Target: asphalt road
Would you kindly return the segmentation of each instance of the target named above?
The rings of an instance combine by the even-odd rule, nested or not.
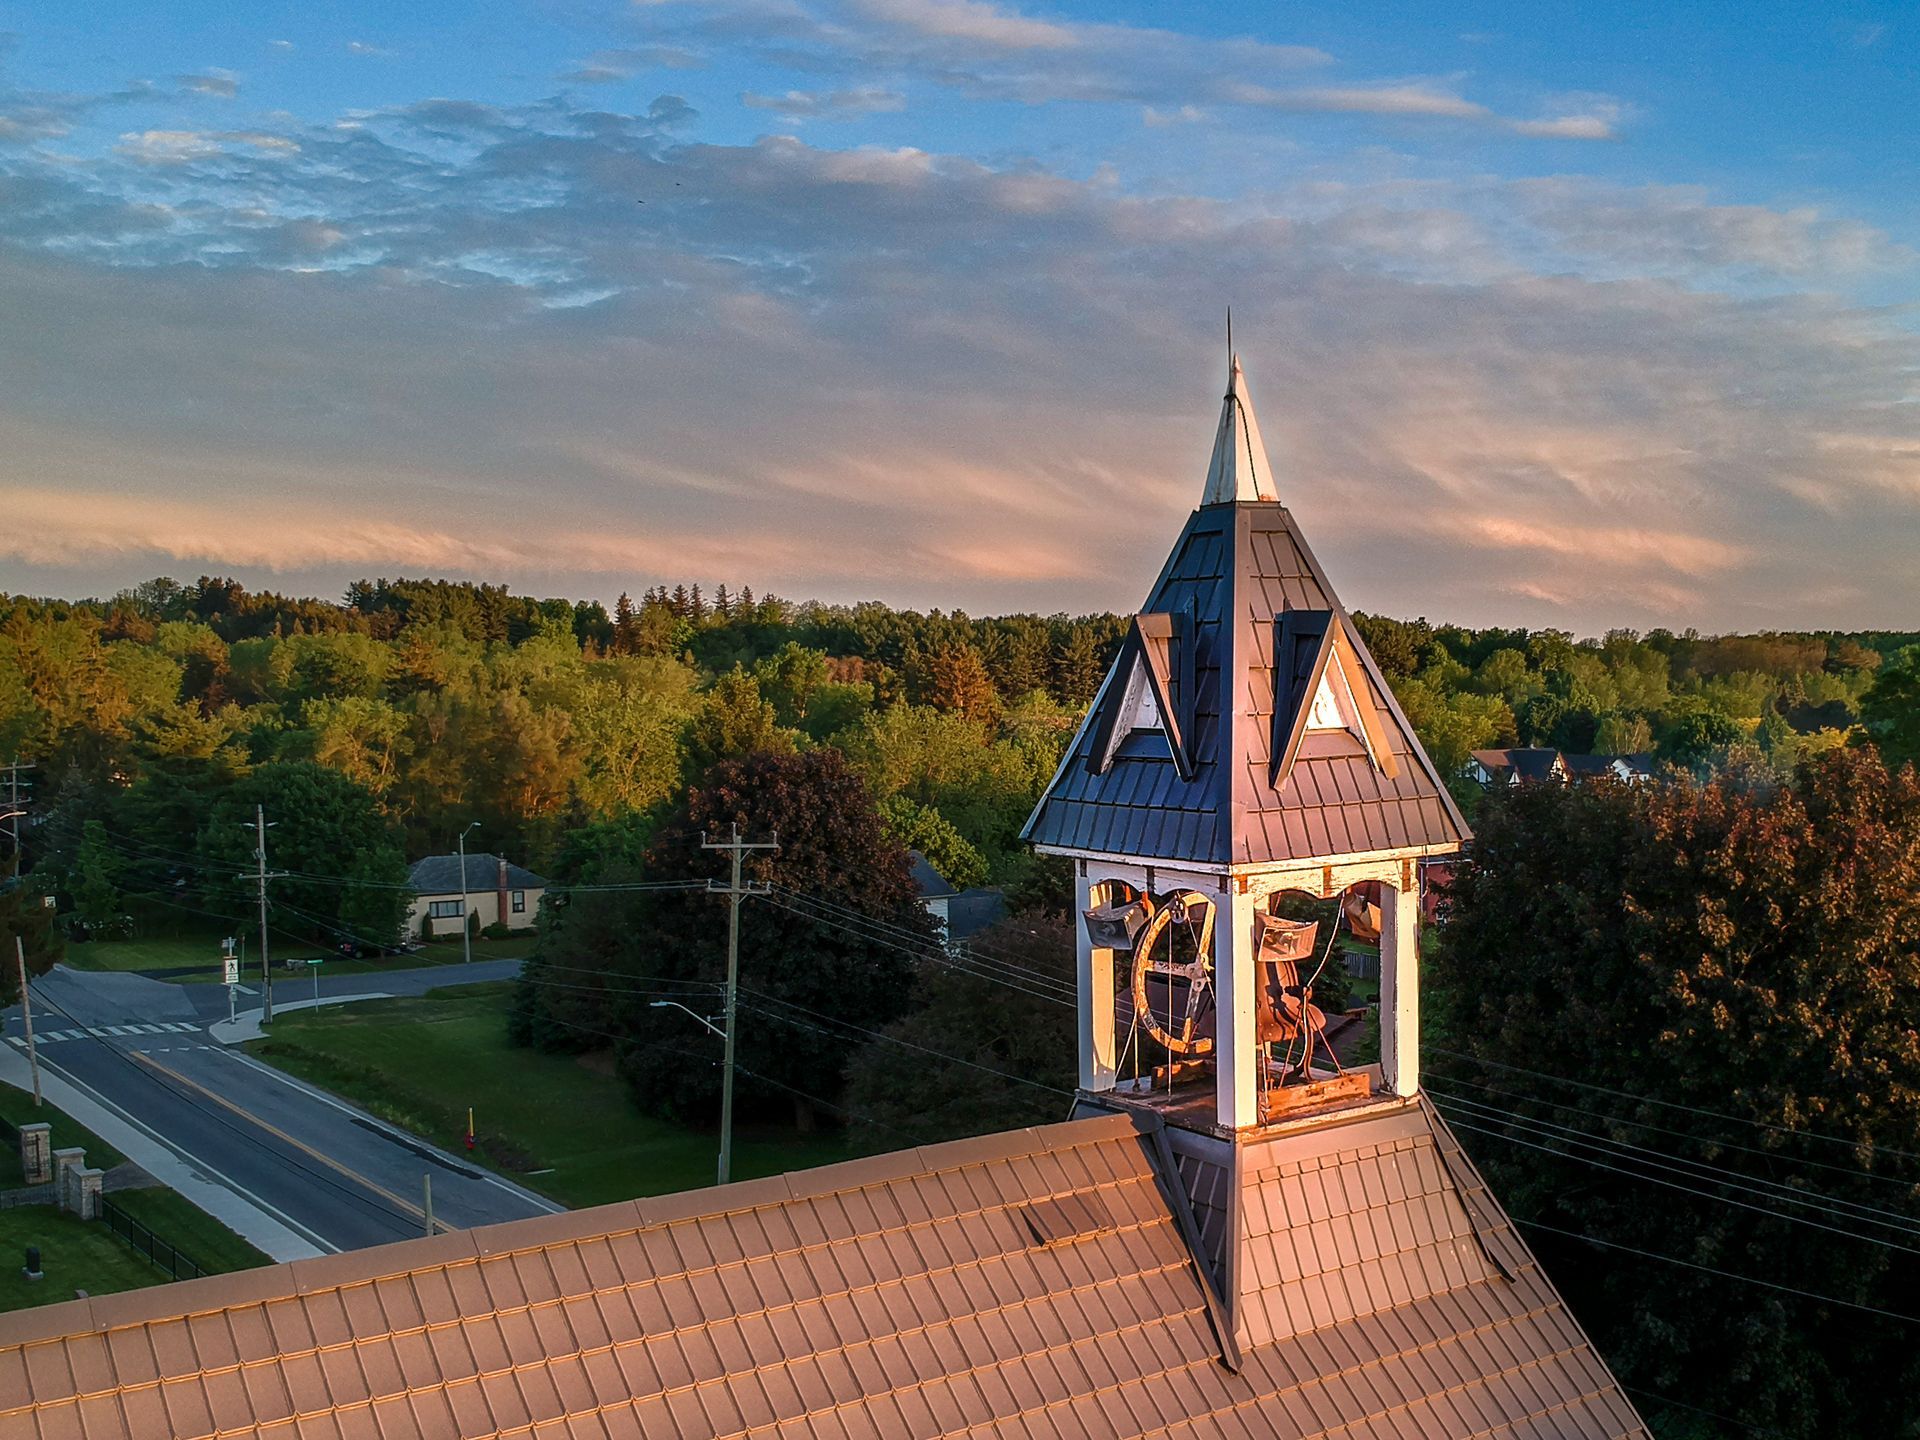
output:
[[[355,1248],[424,1234],[423,1176],[430,1176],[437,1227],[465,1228],[563,1208],[208,1038],[207,1025],[228,1013],[224,986],[169,984],[131,975],[59,969],[33,984],[35,1028],[41,1064],[121,1110],[211,1177],[327,1250]],[[356,994],[417,994],[440,986],[506,978],[517,972],[519,961],[490,962],[324,979],[320,994],[337,999]],[[276,999],[312,998],[309,984],[276,989]],[[23,1033],[17,1008],[6,1015],[7,1044]],[[257,997],[241,996],[243,1009],[259,1005]]]

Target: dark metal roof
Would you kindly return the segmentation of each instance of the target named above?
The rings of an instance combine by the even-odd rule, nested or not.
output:
[[[923,899],[935,899],[953,896],[960,893],[931,863],[924,854],[916,849],[911,848],[908,852],[911,875]]]
[[[1151,615],[1183,615],[1192,636],[1193,697],[1180,708],[1191,778],[1183,779],[1163,737],[1135,734],[1102,770],[1098,740],[1122,699],[1130,656],[1124,648],[1056,776],[1028,822],[1022,837],[1042,848],[1211,865],[1253,864],[1366,852],[1453,847],[1468,839],[1469,829],[1285,507],[1274,501],[1207,505],[1192,513],[1142,611]],[[1356,702],[1378,715],[1391,766],[1376,765],[1363,742],[1342,732],[1309,731],[1276,785],[1272,759],[1275,712],[1274,653],[1280,616],[1294,611],[1323,612],[1349,643],[1360,674],[1349,675]],[[1287,695],[1285,704],[1311,703],[1311,696]]]
[[[955,941],[963,940],[990,927],[1008,914],[1004,891],[993,887],[974,887],[954,895],[948,901],[948,939]]]
[[[1611,1440],[1647,1432],[1499,1209],[1448,1159],[1444,1130],[1423,1110],[1277,1140],[1243,1185],[1245,1306],[1237,1373],[1222,1365],[1217,1303],[1194,1257],[1158,1139],[1119,1114],[933,1146],[769,1179],[549,1216],[9,1315],[0,1338],[0,1433],[105,1440],[242,1435],[280,1440],[383,1440],[419,1436],[608,1440],[624,1436],[915,1437],[1381,1437],[1386,1440],[1489,1434]]]
[[[457,894],[462,892],[460,856],[456,854],[426,856],[410,866],[409,881],[415,893],[422,896]],[[500,857],[487,853],[470,853],[465,856],[467,893],[494,891],[498,886]],[[546,887],[549,881],[517,864],[507,863],[507,885],[509,889],[533,889]]]

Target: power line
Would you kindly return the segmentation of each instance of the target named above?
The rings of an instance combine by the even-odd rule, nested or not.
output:
[[[788,887],[776,886],[777,890],[790,900],[809,904],[867,927],[910,943],[938,944],[917,931],[864,913],[826,899],[815,893],[797,891]],[[970,938],[958,947],[971,959],[979,963],[1003,969],[1017,979],[1072,991],[1073,983],[1045,970],[1027,964],[981,942],[976,938]]]
[[[1729,1205],[1790,1223],[1798,1224],[1905,1253],[1920,1255],[1920,1249],[1823,1223],[1805,1216],[1787,1214],[1766,1207],[1617,1166],[1494,1129],[1455,1118],[1448,1122],[1454,1127],[1484,1134],[1582,1164],[1713,1201],[1718,1204]]]
[[[1911,1324],[1920,1325],[1920,1318],[1864,1304],[1735,1273],[1711,1266],[1599,1238],[1536,1221],[1516,1219],[1515,1223],[1531,1229],[1663,1262],[1823,1303],[1836,1305]]]
[[[1855,1149],[1869,1149],[1875,1152],[1920,1161],[1920,1154],[1879,1145],[1871,1141],[1857,1141],[1747,1118],[1589,1083],[1429,1045],[1426,1051],[1485,1066],[1644,1104],[1654,1105],[1760,1129]]]
[[[742,991],[761,1000],[792,1009],[873,1039],[893,1044],[952,1063],[1053,1093],[1071,1097],[1074,1092],[1020,1075],[927,1047],[901,1037],[866,1028],[785,1000],[742,986]],[[815,1026],[762,1009],[763,1014],[824,1034],[832,1034]]]
[[[1509,1114],[1491,1107],[1433,1091],[1429,1085],[1429,1093],[1443,1110],[1462,1106],[1469,1117],[1523,1129],[1533,1134],[1592,1149],[1614,1158],[1631,1160],[1689,1178],[1763,1195],[1849,1219],[1856,1219],[1920,1237],[1920,1224],[1914,1216],[1793,1187],[1789,1185],[1626,1142],[1614,1141],[1571,1127]]]
[[[767,896],[767,902],[824,927],[838,930],[854,938],[905,954],[912,958],[930,961],[946,968],[1004,985],[1036,998],[1071,1008],[1075,1002],[1065,994],[1037,990],[1006,974],[978,968],[966,963],[966,951],[949,952],[934,942],[923,938],[915,945],[902,944],[874,931],[823,915],[783,900],[779,895]]]
[[[1640,1130],[1690,1140],[1698,1144],[1750,1154],[1778,1162],[1811,1167],[1857,1178],[1898,1186],[1911,1194],[1917,1188],[1915,1182],[1853,1166],[1847,1166],[1789,1154],[1784,1151],[1741,1144],[1717,1135],[1705,1135],[1624,1116],[1617,1111],[1604,1111],[1498,1088],[1453,1075],[1437,1078],[1446,1086],[1463,1086],[1508,1100],[1544,1106],[1559,1111],[1587,1116],[1609,1123],[1623,1124]],[[1425,1077],[1424,1083],[1431,1086],[1436,1077]]]

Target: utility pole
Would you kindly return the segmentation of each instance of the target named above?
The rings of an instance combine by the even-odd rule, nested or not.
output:
[[[20,771],[37,768],[32,764],[22,764],[17,758],[9,763],[10,802],[9,809],[10,832],[12,844],[12,854],[17,857],[20,851],[19,820],[24,813],[20,805]]]
[[[268,872],[266,865],[266,833],[270,826],[264,819],[264,806],[256,804],[256,821],[251,824],[256,830],[257,841],[256,852],[257,865],[255,874],[259,914],[260,948],[263,983],[262,1025],[271,1025],[273,1017],[273,999],[268,926],[267,880],[277,878],[286,872]]]
[[[435,1233],[431,1180],[431,1172],[423,1172],[424,1211],[423,1212],[426,1238],[432,1238]]]
[[[750,842],[742,840],[737,823],[731,827],[731,838],[725,842],[702,840],[702,849],[728,851],[731,858],[731,875],[729,884],[709,880],[708,888],[711,893],[723,893],[729,897],[729,921],[725,993],[724,1056],[720,1151],[718,1163],[718,1183],[724,1185],[730,1181],[737,997],[739,918],[741,901],[748,896],[769,893],[770,882],[742,882],[742,866],[745,853],[754,850],[778,851],[777,832],[770,842]]]
[[[463,958],[465,963],[471,964],[467,871],[465,866],[464,845],[464,836],[481,822],[472,822],[460,832],[458,839],[462,902],[461,911],[461,933],[463,945]]]
[[[27,1051],[29,1056],[35,1108],[41,1108],[43,1100],[32,1021],[29,991],[22,936],[15,935],[16,956]]]

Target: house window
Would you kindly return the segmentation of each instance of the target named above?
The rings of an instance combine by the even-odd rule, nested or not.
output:
[[[434,919],[457,918],[462,916],[465,908],[463,900],[436,900],[429,903],[429,917]]]
[[[517,890],[511,893],[511,907],[512,913],[519,914],[524,913],[526,906],[525,892]]]

